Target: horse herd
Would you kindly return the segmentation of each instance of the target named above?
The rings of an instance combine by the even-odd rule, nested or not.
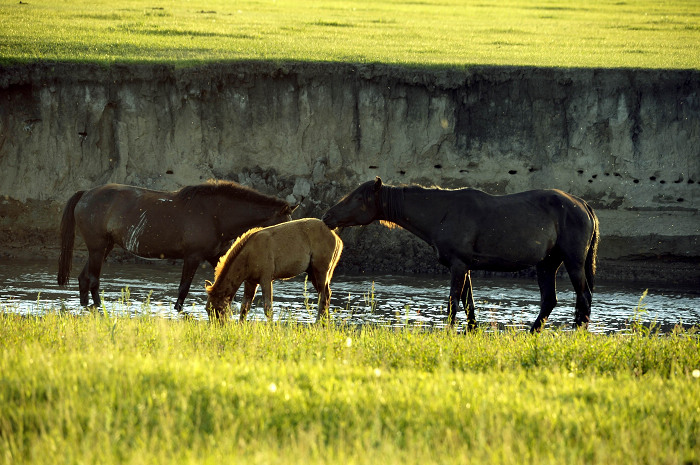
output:
[[[598,220],[591,207],[583,200],[556,189],[530,191],[497,197],[475,189],[449,189],[385,185],[378,177],[361,185],[324,213],[322,220],[311,218],[292,220],[293,207],[284,201],[229,181],[212,181],[171,192],[156,191],[132,186],[110,184],[75,193],[67,202],[60,225],[61,244],[57,284],[67,285],[71,268],[76,226],[88,249],[88,260],[78,277],[81,305],[87,306],[91,295],[94,306],[100,306],[99,283],[102,265],[115,244],[140,257],[184,259],[175,309],[180,313],[198,267],[205,261],[215,267],[215,280],[206,284],[208,296],[206,308],[211,319],[223,319],[240,286],[245,286],[239,320],[244,321],[258,286],[262,288],[264,310],[269,319],[272,315],[272,280],[292,277],[305,271],[319,295],[318,319],[327,318],[331,295],[330,282],[344,246],[335,229],[379,222],[389,226],[400,226],[432,246],[439,262],[450,269],[451,283],[447,307],[449,324],[454,324],[460,305],[466,311],[468,328],[476,327],[475,307],[469,270],[516,271],[535,266],[541,295],[540,312],[530,329],[540,331],[556,303],[556,273],[563,262],[576,293],[575,326],[587,326],[590,316],[599,232]]]

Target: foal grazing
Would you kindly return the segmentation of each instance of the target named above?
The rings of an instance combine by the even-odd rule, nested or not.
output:
[[[320,220],[312,218],[306,218],[269,227],[252,229],[237,239],[226,254],[220,260],[216,268],[214,284],[209,283],[206,288],[209,295],[206,308],[210,318],[222,318],[241,285],[245,281],[244,296],[241,304],[240,321],[245,321],[258,285],[262,286],[265,316],[272,318],[272,280],[277,279],[289,279],[305,271],[319,295],[318,314],[319,319],[327,317],[331,294],[330,283],[335,268],[341,255],[343,246],[341,239]]]

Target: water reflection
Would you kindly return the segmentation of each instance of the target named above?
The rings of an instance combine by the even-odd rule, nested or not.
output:
[[[386,276],[357,276],[337,275],[332,284],[331,311],[334,319],[354,324],[376,324],[392,326],[421,325],[432,327],[444,327],[446,318],[446,300],[449,290],[448,276]],[[103,272],[102,287],[106,311],[129,316],[148,314],[169,318],[179,318],[173,308],[180,276],[180,267],[160,264],[106,264]],[[56,283],[56,265],[48,262],[26,263],[0,263],[0,311],[27,314],[40,314],[62,308],[73,313],[81,313],[75,269],[68,288],[59,288]],[[539,312],[539,291],[535,280],[515,279],[474,278],[473,282],[478,324],[501,328],[527,329]],[[652,286],[641,303],[645,311],[637,316],[645,323],[655,322],[666,332],[678,323],[686,327],[700,324],[700,291],[692,289],[677,289]],[[645,287],[600,282],[596,288],[590,331],[606,333],[625,330],[639,304]],[[274,320],[308,322],[315,321],[317,296],[311,285],[303,277],[274,283]],[[560,280],[558,287],[559,304],[553,311],[548,324],[569,328],[573,320],[575,296],[568,281]],[[212,279],[213,270],[208,265],[197,274],[185,306],[187,312],[197,319],[206,319],[204,279]],[[249,320],[264,320],[259,290]],[[464,312],[459,312],[458,322],[462,327],[467,322]]]

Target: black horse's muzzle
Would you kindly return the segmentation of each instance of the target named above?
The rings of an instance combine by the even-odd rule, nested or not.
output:
[[[334,220],[331,215],[327,212],[323,215],[322,220],[330,229],[334,229],[338,226],[337,221]]]

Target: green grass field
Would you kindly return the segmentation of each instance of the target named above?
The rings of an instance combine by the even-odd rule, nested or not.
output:
[[[693,0],[574,1],[560,0],[469,1],[445,0],[404,1],[387,0],[367,1],[324,0],[309,2],[278,0],[191,0],[186,2],[119,0],[3,0],[0,4],[0,64],[41,60],[111,63],[116,62],[163,62],[186,66],[214,61],[259,60],[371,63],[375,62],[424,67],[460,67],[474,65],[498,65],[572,67],[619,67],[700,69],[700,2]]]
[[[159,318],[116,318],[94,314],[76,316],[49,312],[42,318],[0,313],[0,463],[22,464],[99,463],[546,463],[611,463],[700,464],[700,339],[696,332],[679,331],[664,335],[639,332],[609,336],[578,332],[547,331],[537,336],[509,331],[460,334],[445,330],[365,328],[258,323],[215,325],[199,321],[176,321]]]
[[[159,318],[121,318],[96,314],[76,316],[49,311],[41,319],[0,311],[0,464],[131,463],[538,463],[542,464],[611,463],[700,464],[700,337],[695,330],[659,335],[640,329],[629,334],[607,335],[550,330],[538,335],[507,331],[463,334],[440,330],[254,323],[220,326],[198,321],[175,321]],[[649,1],[415,1],[205,1],[3,0],[0,4],[0,64],[38,61],[171,63],[180,66],[241,60],[379,63],[424,67],[460,67],[479,65],[700,69],[700,1]]]

